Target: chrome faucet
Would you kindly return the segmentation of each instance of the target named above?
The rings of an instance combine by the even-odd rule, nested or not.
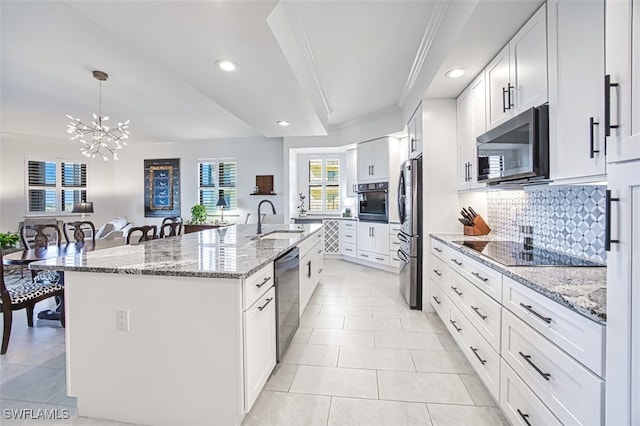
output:
[[[275,207],[271,201],[266,199],[259,202],[258,208],[257,229],[257,234],[259,237],[262,233],[261,213],[260,210],[263,203],[267,203],[271,205],[272,209],[274,215],[276,215],[276,211]]]

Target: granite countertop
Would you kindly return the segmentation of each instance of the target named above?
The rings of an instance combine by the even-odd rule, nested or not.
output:
[[[218,228],[151,241],[136,245],[124,245],[73,256],[57,258],[31,263],[29,269],[44,270],[57,270],[104,273],[221,278],[239,279],[249,276],[310,236],[321,230],[322,224],[270,224],[262,226],[263,236],[274,231],[302,231],[302,233],[292,233],[291,239],[252,239],[256,233],[256,224],[244,224]]]
[[[490,240],[495,241],[507,239],[493,236],[480,236],[474,237],[458,234],[430,234],[433,238],[462,253],[494,269],[512,279],[594,321],[604,325],[606,321],[606,267],[539,266],[506,266],[494,261],[472,249],[452,242],[462,240]]]
[[[357,217],[330,216],[324,215],[309,215],[311,216],[297,217],[293,217],[292,219],[301,223],[308,222],[316,220],[322,220],[326,219],[335,220],[347,220],[356,221]]]

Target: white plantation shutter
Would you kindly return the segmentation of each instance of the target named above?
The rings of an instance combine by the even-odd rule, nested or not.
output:
[[[27,214],[55,214],[65,212],[71,212],[74,202],[87,201],[87,164],[63,161],[26,159],[26,208]]]
[[[199,202],[207,207],[207,212],[214,212],[220,209],[216,205],[218,201],[220,190],[224,191],[224,195],[227,205],[224,211],[237,209],[237,201],[236,178],[237,170],[235,161],[215,161],[204,161],[199,163]]]
[[[61,207],[63,212],[71,212],[73,208],[73,204],[79,202],[86,202],[86,194],[87,168],[86,164],[63,162],[61,165],[61,182],[63,189],[61,190],[62,200]]]
[[[340,196],[341,192],[340,185],[340,162],[339,158],[324,156],[323,157],[310,159],[308,163],[309,171],[309,179],[308,188],[309,192],[308,201],[308,209],[310,213],[336,213],[340,211],[341,201]]]

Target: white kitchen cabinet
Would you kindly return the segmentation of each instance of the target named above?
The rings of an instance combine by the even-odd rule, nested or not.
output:
[[[400,247],[400,241],[398,235],[401,229],[401,225],[398,223],[389,223],[389,256],[390,266],[394,267],[399,268],[400,264],[400,260],[398,255],[398,251]]]
[[[610,82],[617,85],[605,91],[605,124],[607,120],[606,107],[610,105],[610,122],[611,126],[610,135],[607,139],[607,162],[619,162],[640,159],[640,17],[640,0],[616,0],[606,2],[606,50],[606,74],[610,76]],[[606,98],[610,94],[610,101],[607,106]]]
[[[551,178],[555,180],[594,177],[605,180],[606,166],[603,113],[604,107],[604,93],[603,89],[604,61],[604,0],[555,0],[547,2],[549,30],[549,101],[550,119],[549,128],[551,160],[550,167]]]
[[[357,177],[358,183],[371,182],[376,182],[389,181],[389,138],[385,138],[387,137],[357,144]]]
[[[487,117],[487,125],[489,129],[505,121],[512,116],[531,108],[543,104],[548,100],[547,69],[546,5],[543,5],[516,34],[511,40],[489,64],[486,69]]]
[[[483,183],[478,183],[477,178],[478,173],[477,168],[477,148],[476,138],[486,132],[486,93],[485,74],[483,70],[476,78],[458,98],[458,116],[457,120],[458,130],[458,190],[463,190],[481,188],[486,185]]]
[[[640,339],[636,338],[640,333],[640,294],[638,283],[640,275],[640,263],[638,253],[640,253],[640,161],[620,164],[609,164],[608,178],[611,200],[607,213],[610,217],[611,228],[606,237],[611,240],[610,250],[607,254],[607,346],[606,425],[640,424]]]
[[[415,158],[423,153],[423,135],[422,112],[422,104],[420,103],[407,123],[409,158]]]
[[[358,258],[371,262],[389,265],[389,224],[369,222],[358,222]]]
[[[315,238],[309,241],[304,245],[299,245],[300,250],[299,275],[299,287],[300,315],[302,315],[320,279],[323,267],[324,249],[324,244],[323,234],[320,232],[320,238]]]
[[[357,257],[357,228],[358,222],[351,220],[343,220],[341,224],[340,239],[340,253],[344,256],[353,257]]]
[[[356,148],[349,150],[348,149],[346,157],[347,158],[346,165],[346,195],[350,197],[357,197],[357,171]]]
[[[249,411],[270,375],[276,363],[276,312],[275,287],[271,286],[252,306],[243,313],[244,337],[244,357],[245,403],[246,411]]]

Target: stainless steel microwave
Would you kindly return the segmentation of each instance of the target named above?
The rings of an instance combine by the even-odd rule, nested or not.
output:
[[[478,181],[493,184],[507,181],[520,180],[549,179],[549,120],[548,105],[545,104],[528,110],[510,119],[506,122],[478,137],[477,136]]]

